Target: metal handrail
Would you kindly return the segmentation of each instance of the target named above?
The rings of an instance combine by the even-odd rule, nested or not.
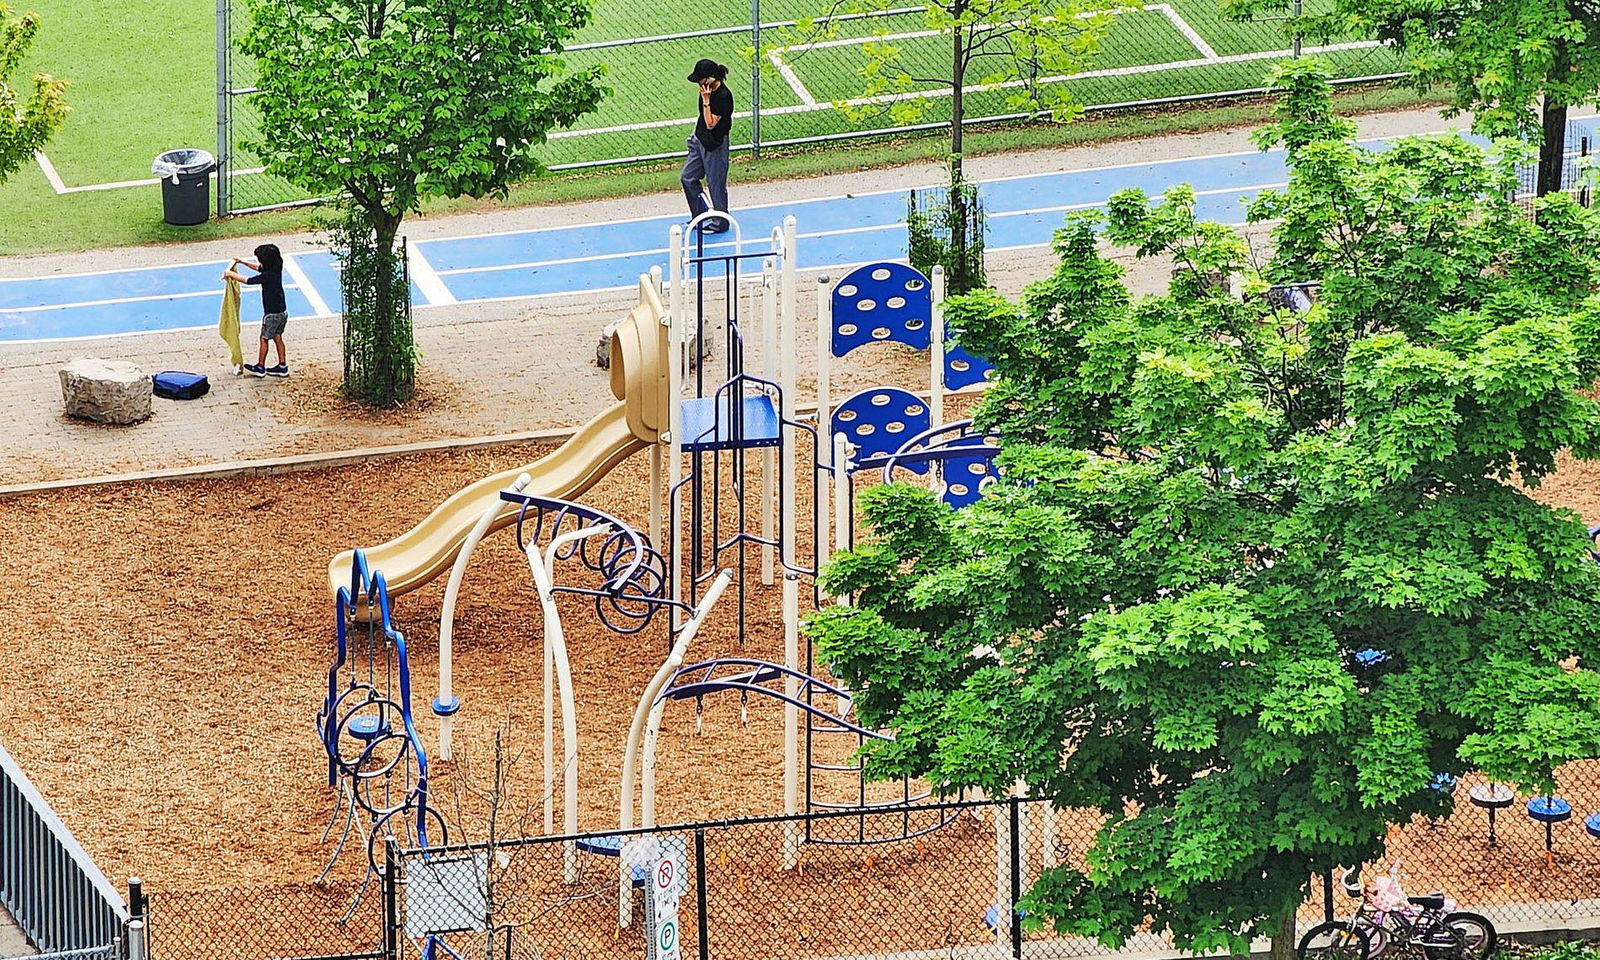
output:
[[[124,901],[12,757],[0,746],[0,901],[33,944],[47,953],[103,950],[123,937],[130,914]]]

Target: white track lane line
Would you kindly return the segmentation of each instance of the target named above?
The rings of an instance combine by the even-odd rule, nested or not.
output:
[[[294,285],[306,298],[316,317],[334,316],[334,313],[303,269],[296,261],[293,255],[283,254],[284,269],[289,275]]]
[[[51,162],[43,150],[36,150],[35,158],[45,177],[52,187],[55,193],[59,195],[67,193],[68,189]]]
[[[1209,60],[1215,60],[1220,57],[1217,53],[1192,25],[1187,22],[1171,5],[1163,3],[1145,7],[1146,10],[1160,11],[1189,41],[1202,56]]]
[[[458,303],[457,299],[422,252],[422,241],[411,245],[407,253],[411,272],[411,278],[431,306],[447,305]]]

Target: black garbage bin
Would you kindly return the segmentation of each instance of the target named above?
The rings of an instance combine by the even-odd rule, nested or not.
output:
[[[161,183],[164,219],[167,224],[186,226],[202,224],[208,220],[210,212],[210,175],[216,166],[213,156],[207,151],[195,149],[178,149],[165,152],[158,156],[152,165],[152,171],[162,177]]]

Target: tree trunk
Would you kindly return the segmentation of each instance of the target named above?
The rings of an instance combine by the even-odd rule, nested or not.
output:
[[[1543,140],[1540,148],[1536,192],[1541,197],[1561,190],[1565,160],[1566,144],[1565,140],[1568,106],[1555,101],[1548,93],[1544,101],[1542,116]]]
[[[1270,960],[1296,960],[1297,935],[1296,912],[1292,906],[1279,920],[1276,931],[1272,935],[1270,941]]]

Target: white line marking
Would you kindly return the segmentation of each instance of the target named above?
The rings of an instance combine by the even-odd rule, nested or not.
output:
[[[1095,173],[1109,173],[1122,170],[1244,157],[1282,156],[1282,148],[1266,151],[1251,149],[1206,154],[1157,158],[1105,165],[1089,165],[1059,170],[1008,175],[984,179],[979,183],[1000,183],[1031,179],[1045,179]],[[415,245],[441,243],[506,236],[528,235],[658,221],[665,226],[681,221],[679,217],[668,213],[599,221],[462,234],[416,241]],[[103,276],[123,273],[205,266],[226,267],[226,261],[203,260],[21,277],[0,277],[0,285],[70,277]],[[786,203],[767,204],[743,208],[751,212],[811,205],[858,198],[902,193],[909,189],[919,189],[948,185],[939,183],[923,183],[916,185],[820,196]],[[1357,144],[1379,143],[1398,138],[1394,136],[1374,136],[1354,139]],[[1451,132],[1461,128],[1444,128],[1399,136],[1428,136]],[[1599,112],[1573,116],[1572,120],[1592,120],[1600,116]],[[462,270],[446,270],[442,274],[449,275]]]
[[[1293,51],[1278,50],[1202,58],[1156,64],[1111,68],[1066,75],[1054,75],[1031,79],[1020,79],[990,84],[975,84],[962,87],[964,94],[1025,86],[1078,80],[1157,73],[1172,70],[1289,57]],[[682,118],[648,121],[604,127],[557,131],[547,137],[553,140],[663,128],[689,123]],[[874,106],[915,99],[939,99],[953,96],[950,89],[943,88],[854,98],[843,101],[848,106]],[[764,108],[763,116],[816,112],[834,109],[832,101]],[[1304,55],[1381,47],[1380,41],[1359,41],[1355,42],[1303,48]],[[749,110],[734,113],[734,119],[748,119],[753,115]],[[862,42],[858,40],[818,42],[837,44]]]
[[[412,278],[430,306],[456,304],[457,300],[424,255],[419,245],[412,245],[408,255],[411,268]]]
[[[85,307],[105,306],[129,303],[153,302],[222,295],[219,290],[208,290],[154,295],[134,296],[28,306],[0,308],[0,314],[60,310]]]
[[[1187,22],[1171,5],[1163,3],[1145,7],[1149,10],[1158,10],[1183,34],[1203,57],[1209,60],[1215,60],[1219,59],[1217,52],[1205,40],[1192,25]]]
[[[296,261],[292,255],[283,254],[284,271],[289,274],[295,288],[300,290],[317,316],[333,315],[333,312],[303,269]]]
[[[800,79],[790,64],[783,60],[778,50],[769,50],[767,57],[803,104],[815,105],[816,101],[809,90]]]
[[[854,38],[838,38],[824,41],[804,42],[783,47],[773,48],[775,52],[787,53],[791,50],[805,51],[815,49],[865,45],[869,43],[933,37],[944,35],[940,30],[919,30],[892,34],[877,34]],[[1104,15],[1117,15],[1118,12],[1085,11],[1074,15],[1072,19],[1085,20]],[[1018,27],[1026,25],[1029,21],[1020,20],[987,25],[993,27]],[[1138,9],[1142,11],[1157,11],[1161,5],[1147,5]],[[1049,16],[1040,18],[1040,22],[1055,22],[1059,18]]]
[[[42,150],[36,150],[35,158],[43,173],[57,195],[67,193],[67,188],[51,162]]]

